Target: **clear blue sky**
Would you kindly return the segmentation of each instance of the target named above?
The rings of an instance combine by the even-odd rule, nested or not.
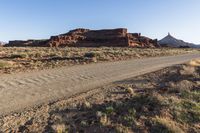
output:
[[[186,41],[192,42],[200,44],[200,0],[0,0],[0,40],[5,41],[17,39],[30,39],[48,38],[53,35],[65,33],[69,30],[80,27],[93,29],[112,28],[125,27],[129,29],[129,32],[140,32],[144,35],[154,38],[160,39],[165,36],[169,32],[173,35]]]

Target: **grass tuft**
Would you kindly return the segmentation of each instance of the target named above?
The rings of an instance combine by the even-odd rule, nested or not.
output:
[[[158,117],[153,118],[153,123],[151,124],[153,124],[151,129],[150,130],[151,133],[184,133],[184,131],[182,131],[182,130],[175,122],[171,120],[166,118],[162,118],[157,116]]]

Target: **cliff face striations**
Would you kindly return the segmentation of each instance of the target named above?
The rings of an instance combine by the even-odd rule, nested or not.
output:
[[[113,47],[157,47],[159,46],[157,42],[157,40],[153,40],[149,38],[142,36],[138,33],[129,33],[128,34],[127,29],[121,28],[117,29],[113,29],[99,30],[79,29],[76,29],[69,32],[68,33],[57,36],[52,36],[49,41],[48,44],[49,46],[54,47],[63,47],[67,46],[82,47],[98,47],[102,46]]]
[[[51,46],[66,46],[85,47],[91,47],[108,46],[113,46],[120,47],[127,46],[128,42],[127,31],[126,29],[122,29],[104,30],[96,30],[80,29],[76,29],[62,35],[56,36],[51,37],[49,44]]]

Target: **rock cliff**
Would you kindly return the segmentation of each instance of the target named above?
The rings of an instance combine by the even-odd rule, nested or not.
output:
[[[148,48],[159,47],[157,40],[153,40],[149,38],[143,36],[142,37],[140,33],[128,33],[127,29],[123,28],[114,29],[94,30],[80,28],[78,29],[72,30],[65,34],[63,34],[56,36],[52,36],[50,39],[46,40],[38,40],[18,41],[11,41],[6,45],[4,46],[11,47],[13,46],[18,47],[99,47],[103,46],[108,47],[146,47]]]
[[[57,36],[52,36],[49,41],[48,44],[50,47],[63,47],[67,46],[82,47],[98,47],[102,46],[113,47],[159,47],[157,40],[153,40],[149,38],[143,36],[142,37],[140,33],[129,33],[128,34],[127,29],[120,28],[118,29],[96,30],[82,29],[76,29],[69,32],[68,33]]]
[[[15,40],[13,41],[9,41],[9,43],[4,45],[6,46],[4,47],[47,47],[48,40],[29,40],[25,41],[21,40]]]

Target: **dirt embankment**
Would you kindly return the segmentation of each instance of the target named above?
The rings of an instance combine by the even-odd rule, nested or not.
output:
[[[196,133],[200,132],[200,90],[199,92],[200,84],[200,61],[192,61],[186,65],[178,65],[140,76],[126,80],[117,82],[73,97],[69,99],[59,101],[31,109],[23,112],[5,116],[0,118],[0,131],[5,132],[63,132],[153,132],[172,132],[177,133],[188,132],[188,133],[192,132]]]

